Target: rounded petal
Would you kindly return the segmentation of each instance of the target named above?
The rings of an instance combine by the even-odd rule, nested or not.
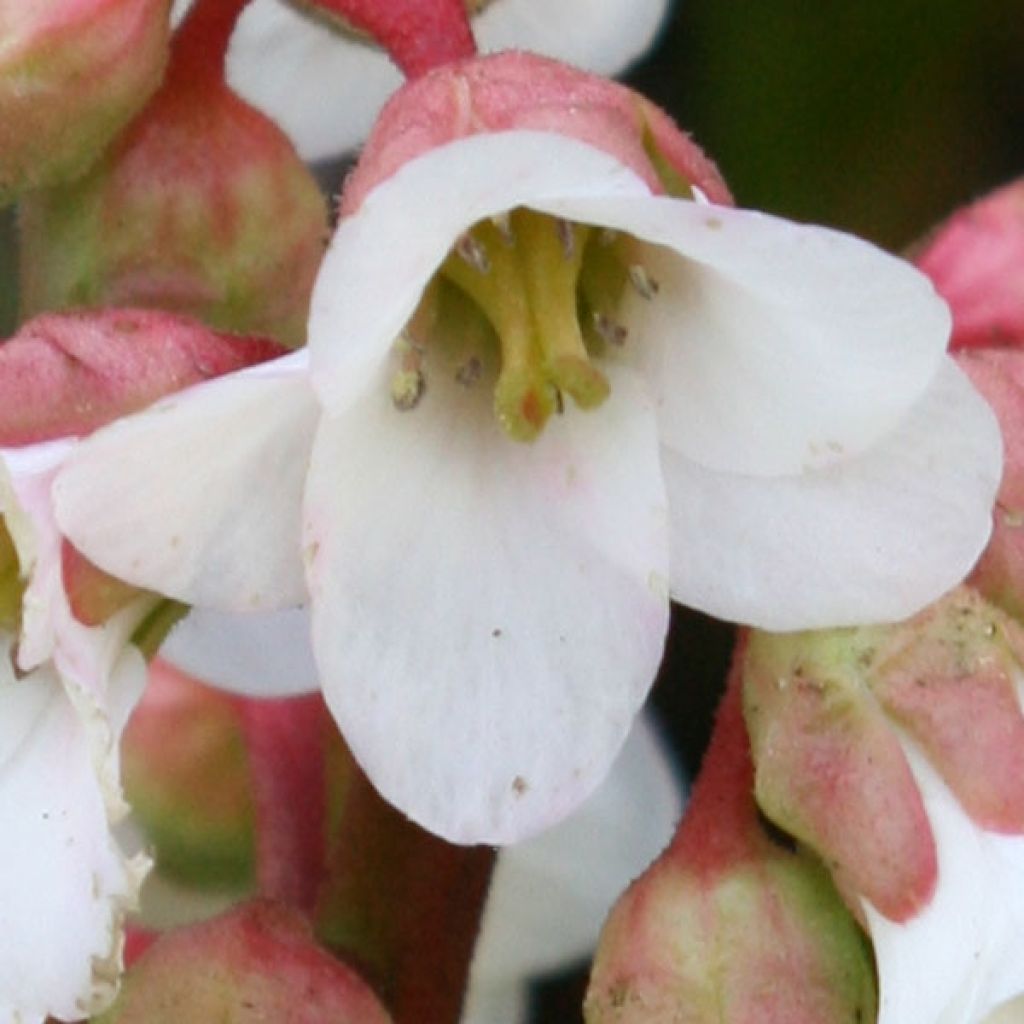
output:
[[[1024,991],[1024,961],[1020,954],[1024,925],[1024,889],[1019,882],[1024,868],[1024,837],[989,834],[974,826],[924,758],[909,750],[908,754],[927,808],[939,854],[939,884],[933,902],[915,918],[901,925],[890,922],[866,903],[865,908],[879,972],[880,998],[879,1024],[903,1024],[909,1020],[956,1024],[980,1024],[995,1007]]]
[[[329,413],[340,412],[364,388],[366,380],[410,318],[427,283],[460,234],[478,220],[523,205],[536,205],[555,196],[650,195],[641,179],[609,155],[575,140],[545,132],[516,131],[472,136],[439,148],[404,165],[397,173],[372,190],[357,212],[341,221],[325,257],[313,293],[309,329],[314,384]],[[388,239],[400,239],[402,244],[385,244]]]
[[[253,697],[285,697],[316,691],[320,685],[311,645],[309,611],[305,608],[291,608],[266,613],[232,613],[196,608],[173,629],[161,647],[160,655],[183,672],[222,690]]]
[[[108,795],[96,770],[98,740],[103,738],[79,715],[51,668],[39,669],[18,681],[0,667],[0,817],[4,828],[3,854],[0,858],[0,932],[7,937],[0,960],[0,1019],[41,1021],[48,1013],[70,1021],[102,1008],[113,996],[121,961],[121,925],[124,913],[134,904],[146,861],[126,859],[110,832]],[[9,641],[0,658],[0,666],[11,664]]]
[[[305,538],[313,612],[313,643],[328,703],[358,761],[382,795],[419,824],[452,841],[502,843],[521,839],[563,818],[588,795],[606,774],[648,689],[660,660],[667,623],[667,518],[652,415],[633,379],[619,373],[600,416],[569,411],[530,446],[509,441],[493,417],[487,388],[466,389],[439,373],[415,411],[397,412],[383,378],[343,415],[323,423],[315,444],[307,492]]]
[[[661,451],[672,516],[672,594],[677,600],[720,617],[778,631],[896,620],[910,615],[961,580],[985,545],[991,526],[991,509],[1001,470],[998,430],[993,414],[950,360],[945,361],[923,400],[888,438],[866,454],[847,463],[798,476],[771,479],[713,472],[666,448]]]
[[[254,611],[300,604],[305,599],[299,544],[301,492],[318,411],[303,364],[305,353],[299,353],[177,393],[144,412],[113,423],[79,444],[54,482],[54,505],[59,526],[77,548],[99,567],[132,584],[190,603],[231,610]]]
[[[588,801],[568,819],[538,837],[504,850],[499,858],[489,894],[473,964],[470,988],[499,989],[500,979],[526,984],[530,975],[553,971],[589,955],[596,946],[601,926],[615,900],[667,845],[682,813],[682,784],[652,721],[645,716],[636,723],[608,778]]]
[[[356,147],[368,134],[381,107],[402,83],[402,77],[383,52],[342,34],[276,0],[252,0],[239,20],[228,55],[228,81],[241,95],[278,122],[290,136],[304,159],[312,161],[335,157]],[[601,74],[616,74],[641,56],[651,45],[668,9],[667,0],[561,0],[556,6],[541,0],[498,0],[474,20],[474,31],[482,52],[517,48],[560,59]]]
[[[950,313],[925,276],[910,265],[850,235],[752,212],[663,197],[573,199],[540,206],[573,220],[619,229],[654,245],[638,249],[637,259],[660,287],[651,300],[630,293],[619,318],[629,326],[629,347],[644,368],[659,405],[659,428],[664,442],[691,460],[711,469],[767,476],[795,473],[843,461],[864,451],[890,431],[925,390],[943,355],[950,328]]]

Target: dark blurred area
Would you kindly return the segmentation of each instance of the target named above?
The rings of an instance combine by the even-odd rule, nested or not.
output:
[[[677,4],[655,51],[629,74],[627,81],[667,109],[718,164],[740,205],[849,230],[895,252],[905,249],[957,207],[995,186],[1024,173],[1024,1],[1015,0],[686,0]],[[708,737],[731,646],[731,628],[678,607],[653,701],[687,772],[695,774]],[[533,989],[534,1024],[577,1024],[586,983],[586,964],[540,981]]]

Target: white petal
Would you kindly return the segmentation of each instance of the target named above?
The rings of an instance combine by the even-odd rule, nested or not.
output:
[[[862,452],[888,433],[922,394],[942,358],[950,328],[950,313],[925,276],[908,264],[850,235],[754,213],[664,197],[588,199],[574,198],[555,204],[538,204],[573,220],[620,229],[660,247],[646,247],[639,259],[661,288],[650,301],[629,292],[621,318],[629,328],[629,347],[644,364],[659,405],[659,427],[664,442],[692,460],[712,469],[772,476],[841,461]]]
[[[528,1019],[529,991],[525,984],[501,978],[468,988],[459,1024],[522,1024]]]
[[[1001,472],[998,428],[991,412],[950,360],[946,360],[924,399],[889,438],[864,455],[845,464],[792,477],[770,479],[712,472],[665,448],[662,455],[671,508],[673,541],[671,572],[673,597],[717,616],[777,631],[903,619],[960,581],[983,548],[990,529],[992,504]]]
[[[619,73],[646,53],[652,45],[669,6],[667,0],[560,0],[556,5],[547,0],[495,0],[474,22],[474,29],[482,52],[517,48],[556,58],[600,74],[611,75]]]
[[[549,133],[517,131],[469,137],[439,148],[407,164],[372,191],[358,211],[341,222],[321,266],[312,298],[309,335],[315,387],[329,412],[339,412],[363,389],[366,379],[410,318],[430,278],[460,234],[476,221],[519,205],[541,205],[541,200],[559,196],[648,195],[648,189],[641,179],[607,154],[579,142]]]
[[[17,681],[0,667],[0,810],[4,839],[0,861],[0,933],[7,937],[0,954],[0,1020],[41,1020],[49,1012],[65,1020],[76,1020],[103,1006],[112,997],[119,972],[122,915],[133,905],[145,863],[126,860],[110,833],[105,788],[95,771],[97,735],[70,701],[52,669],[42,668]],[[0,664],[9,665],[9,641],[0,654]]]
[[[473,964],[470,987],[494,988],[501,978],[525,983],[529,976],[557,970],[592,953],[605,917],[615,900],[667,845],[682,811],[681,782],[650,719],[639,718],[610,774],[593,796],[569,818],[540,836],[505,849],[498,858]]]
[[[920,788],[936,840],[939,866],[938,889],[930,905],[913,920],[899,926],[883,917],[869,904],[865,905],[880,975],[880,1024],[906,1024],[907,1020],[936,1024],[981,1024],[992,1010],[1010,998],[1024,992],[1024,895],[1024,836],[1004,836],[984,832],[972,823],[928,763],[915,751],[908,748],[908,758]]]
[[[253,0],[240,17],[228,54],[228,81],[242,96],[277,121],[290,136],[304,159],[312,161],[333,157],[355,148],[367,135],[381,107],[403,79],[381,50],[353,41],[275,0]],[[558,58],[602,74],[617,73],[649,49],[667,8],[667,0],[560,0],[556,6],[542,0],[497,0],[474,21],[474,30],[482,51],[518,48]]]
[[[243,12],[231,41],[227,66],[228,83],[243,97],[276,121],[290,137],[304,160],[313,161],[333,157],[355,148],[367,135],[383,103],[402,84],[402,76],[381,51],[338,33],[276,0],[253,0]]]
[[[193,609],[185,619],[174,628],[160,649],[160,656],[187,674],[218,688],[246,696],[283,697],[316,691],[319,687],[319,677],[313,657],[310,634],[310,616],[307,608],[290,608],[269,613],[228,613],[204,609]]]
[[[385,798],[426,828],[455,842],[510,842],[536,832],[569,814],[604,777],[654,677],[666,631],[666,514],[651,411],[628,376],[615,375],[610,399],[597,415],[569,411],[530,446],[505,438],[493,416],[488,388],[462,389],[447,374],[434,374],[421,405],[406,414],[394,410],[383,378],[344,415],[324,423],[315,443],[305,510],[314,645],[327,701],[356,757]]]
[[[144,412],[113,423],[80,443],[53,485],[58,525],[81,551],[97,565],[128,582],[189,603],[242,611],[260,610],[302,603],[305,594],[299,552],[300,501],[317,411],[303,363],[303,352],[246,371],[213,380],[170,396]]]

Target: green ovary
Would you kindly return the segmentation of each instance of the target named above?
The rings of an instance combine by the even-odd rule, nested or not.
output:
[[[457,379],[468,386],[490,367],[496,369],[494,412],[505,433],[515,441],[532,441],[540,434],[551,415],[562,411],[565,395],[581,409],[596,409],[607,399],[610,389],[607,376],[594,364],[594,358],[626,340],[626,330],[615,317],[625,287],[631,278],[628,238],[519,207],[507,215],[479,222],[462,236],[437,273],[405,331],[399,369],[392,382],[392,398],[399,409],[413,409],[427,385],[422,364],[436,345],[457,359]]]

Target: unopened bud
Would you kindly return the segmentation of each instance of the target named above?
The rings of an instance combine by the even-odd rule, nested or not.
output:
[[[871,953],[852,916],[846,911],[825,869],[805,853],[792,851],[769,838],[758,821],[752,794],[753,778],[739,704],[739,688],[734,681],[719,716],[715,734],[685,818],[670,848],[627,892],[613,910],[601,938],[585,1006],[587,1024],[820,1024],[826,1021],[873,1021],[877,1012]]]
[[[46,3],[6,0],[0,9],[0,207],[24,191],[75,178],[86,171],[121,128],[136,114],[159,84],[167,56],[169,0],[50,0]]]
[[[234,1024],[263,1024],[270,1021],[292,1024],[390,1024],[390,1018],[366,984],[350,969],[315,944],[310,928],[299,913],[281,905],[257,901],[213,920],[166,934],[147,950],[127,975],[120,996],[107,1012],[94,1019],[94,1024],[182,1024],[188,1022],[230,1021]]]
[[[303,343],[310,291],[323,251],[327,230],[326,202],[286,137],[271,121],[236,97],[213,72],[190,79],[191,64],[177,71],[174,58],[166,82],[148,106],[90,173],[73,185],[46,190],[26,198],[21,211],[21,273],[23,313],[86,306],[141,306],[194,316],[216,328],[271,337],[291,347]]]

